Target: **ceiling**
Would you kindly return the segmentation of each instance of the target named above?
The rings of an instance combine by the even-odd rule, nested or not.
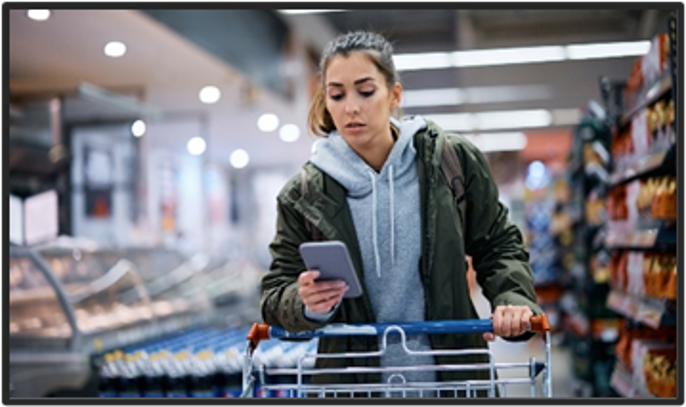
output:
[[[309,156],[313,138],[305,134],[295,143],[283,143],[276,133],[262,133],[256,127],[257,118],[264,112],[275,112],[283,123],[295,123],[305,132],[305,119],[309,102],[306,51],[316,52],[338,32],[360,29],[371,29],[385,34],[393,43],[397,53],[467,50],[471,49],[651,39],[657,33],[666,32],[668,12],[651,10],[363,10],[317,14],[284,15],[275,11],[261,10],[269,14],[242,26],[243,33],[226,29],[235,10],[222,10],[213,18],[188,18],[194,10],[175,10],[184,27],[169,23],[154,12],[138,10],[54,10],[50,20],[39,22],[29,20],[23,10],[9,10],[9,88],[14,117],[21,117],[26,101],[65,95],[64,118],[67,122],[134,119],[143,111],[148,112],[149,127],[148,144],[182,153],[189,138],[200,134],[208,140],[207,159],[227,165],[229,153],[238,147],[248,151],[253,165],[297,165]],[[400,72],[405,90],[521,86],[542,91],[523,94],[517,100],[473,103],[449,106],[405,108],[407,114],[425,114],[530,109],[576,109],[599,97],[598,80],[602,74],[618,80],[628,78],[635,57],[600,60],[561,62],[491,67]],[[258,34],[281,32],[273,27],[275,21],[296,35],[268,45],[282,56],[272,62],[279,67],[270,74],[281,75],[288,84],[286,94],[258,77],[255,67],[270,65],[264,58],[268,46],[261,47]],[[115,93],[126,103],[95,103],[79,96],[78,87],[84,82]],[[204,105],[197,98],[199,90],[209,83],[219,87],[223,96],[217,104]],[[113,59],[102,54],[103,45],[112,39],[127,43],[128,51],[124,57]],[[290,61],[300,61],[293,70],[280,70]],[[272,27],[264,26],[270,18]]]

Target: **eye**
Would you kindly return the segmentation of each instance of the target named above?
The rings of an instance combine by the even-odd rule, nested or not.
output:
[[[340,94],[335,94],[329,95],[330,100],[339,101],[343,98],[343,94],[342,93]]]
[[[364,97],[370,97],[374,94],[375,90],[367,90],[365,91],[359,91],[360,94]]]

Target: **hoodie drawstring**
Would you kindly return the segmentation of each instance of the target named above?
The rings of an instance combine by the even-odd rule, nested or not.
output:
[[[377,275],[380,279],[381,275],[380,266],[380,258],[378,249],[377,234],[377,206],[376,185],[374,173],[368,172],[371,179],[372,189],[373,212],[372,216],[373,234],[373,242],[375,258],[376,270]]]
[[[393,166],[389,164],[389,182],[390,204],[390,218],[391,236],[390,253],[392,265],[393,267],[394,265],[395,258],[394,253],[394,246],[395,248],[394,239],[394,183]]]
[[[380,257],[378,248],[377,225],[377,204],[376,179],[373,173],[369,171],[372,187],[372,197],[373,205],[372,212],[373,241],[376,269],[376,273],[379,278],[381,277],[380,264]],[[395,265],[395,257],[394,255],[395,241],[394,210],[394,185],[393,166],[389,164],[389,182],[390,204],[390,254],[392,267]]]

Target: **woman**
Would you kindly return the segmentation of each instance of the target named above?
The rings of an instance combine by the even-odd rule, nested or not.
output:
[[[473,319],[478,317],[469,295],[466,256],[471,256],[477,279],[493,308],[494,334],[474,335],[417,335],[408,337],[408,347],[413,350],[483,348],[498,335],[510,340],[529,339],[525,329],[532,315],[542,313],[535,301],[532,275],[520,231],[508,221],[507,210],[498,200],[498,192],[483,155],[465,139],[454,135],[448,139],[441,128],[419,116],[399,120],[391,115],[398,110],[402,91],[392,59],[392,47],[380,34],[356,32],[339,36],[325,48],[320,65],[322,86],[311,107],[308,124],[313,133],[324,136],[302,174],[293,178],[278,195],[277,233],[270,247],[273,259],[269,273],[262,278],[262,312],[265,322],[296,331],[316,329],[335,321],[351,323]],[[298,251],[299,244],[320,237],[324,240],[339,240],[345,242],[364,288],[361,298],[342,299],[347,288],[343,282],[317,282],[318,271],[306,269]],[[318,366],[341,367],[346,364],[387,366],[466,362],[477,358],[410,357],[397,345],[398,340],[391,336],[386,354],[381,359],[318,359]],[[443,143],[452,143],[462,165],[467,210],[463,225],[450,189],[439,168]],[[379,339],[371,337],[321,338],[319,353],[377,350]],[[431,372],[426,370],[404,374],[407,381],[459,380],[488,377],[482,372]],[[312,379],[362,383],[380,379],[363,375]]]

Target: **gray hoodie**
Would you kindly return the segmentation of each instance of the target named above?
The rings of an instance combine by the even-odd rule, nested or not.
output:
[[[424,321],[424,290],[420,279],[421,233],[420,195],[416,167],[416,151],[413,144],[414,133],[426,127],[426,121],[418,116],[400,121],[391,119],[400,130],[400,134],[380,172],[376,172],[351,148],[340,134],[335,131],[317,143],[316,152],[310,159],[313,164],[341,184],[348,191],[347,202],[350,207],[361,251],[364,271],[364,285],[369,295],[377,322]],[[391,333],[388,338],[388,349],[381,361],[382,366],[433,364],[433,356],[408,356],[399,345],[399,336]],[[430,350],[430,344],[427,335],[408,336],[408,348],[412,350]],[[407,381],[434,381],[434,372],[418,371],[403,373]],[[313,314],[305,310],[308,317],[317,319],[328,316]]]

